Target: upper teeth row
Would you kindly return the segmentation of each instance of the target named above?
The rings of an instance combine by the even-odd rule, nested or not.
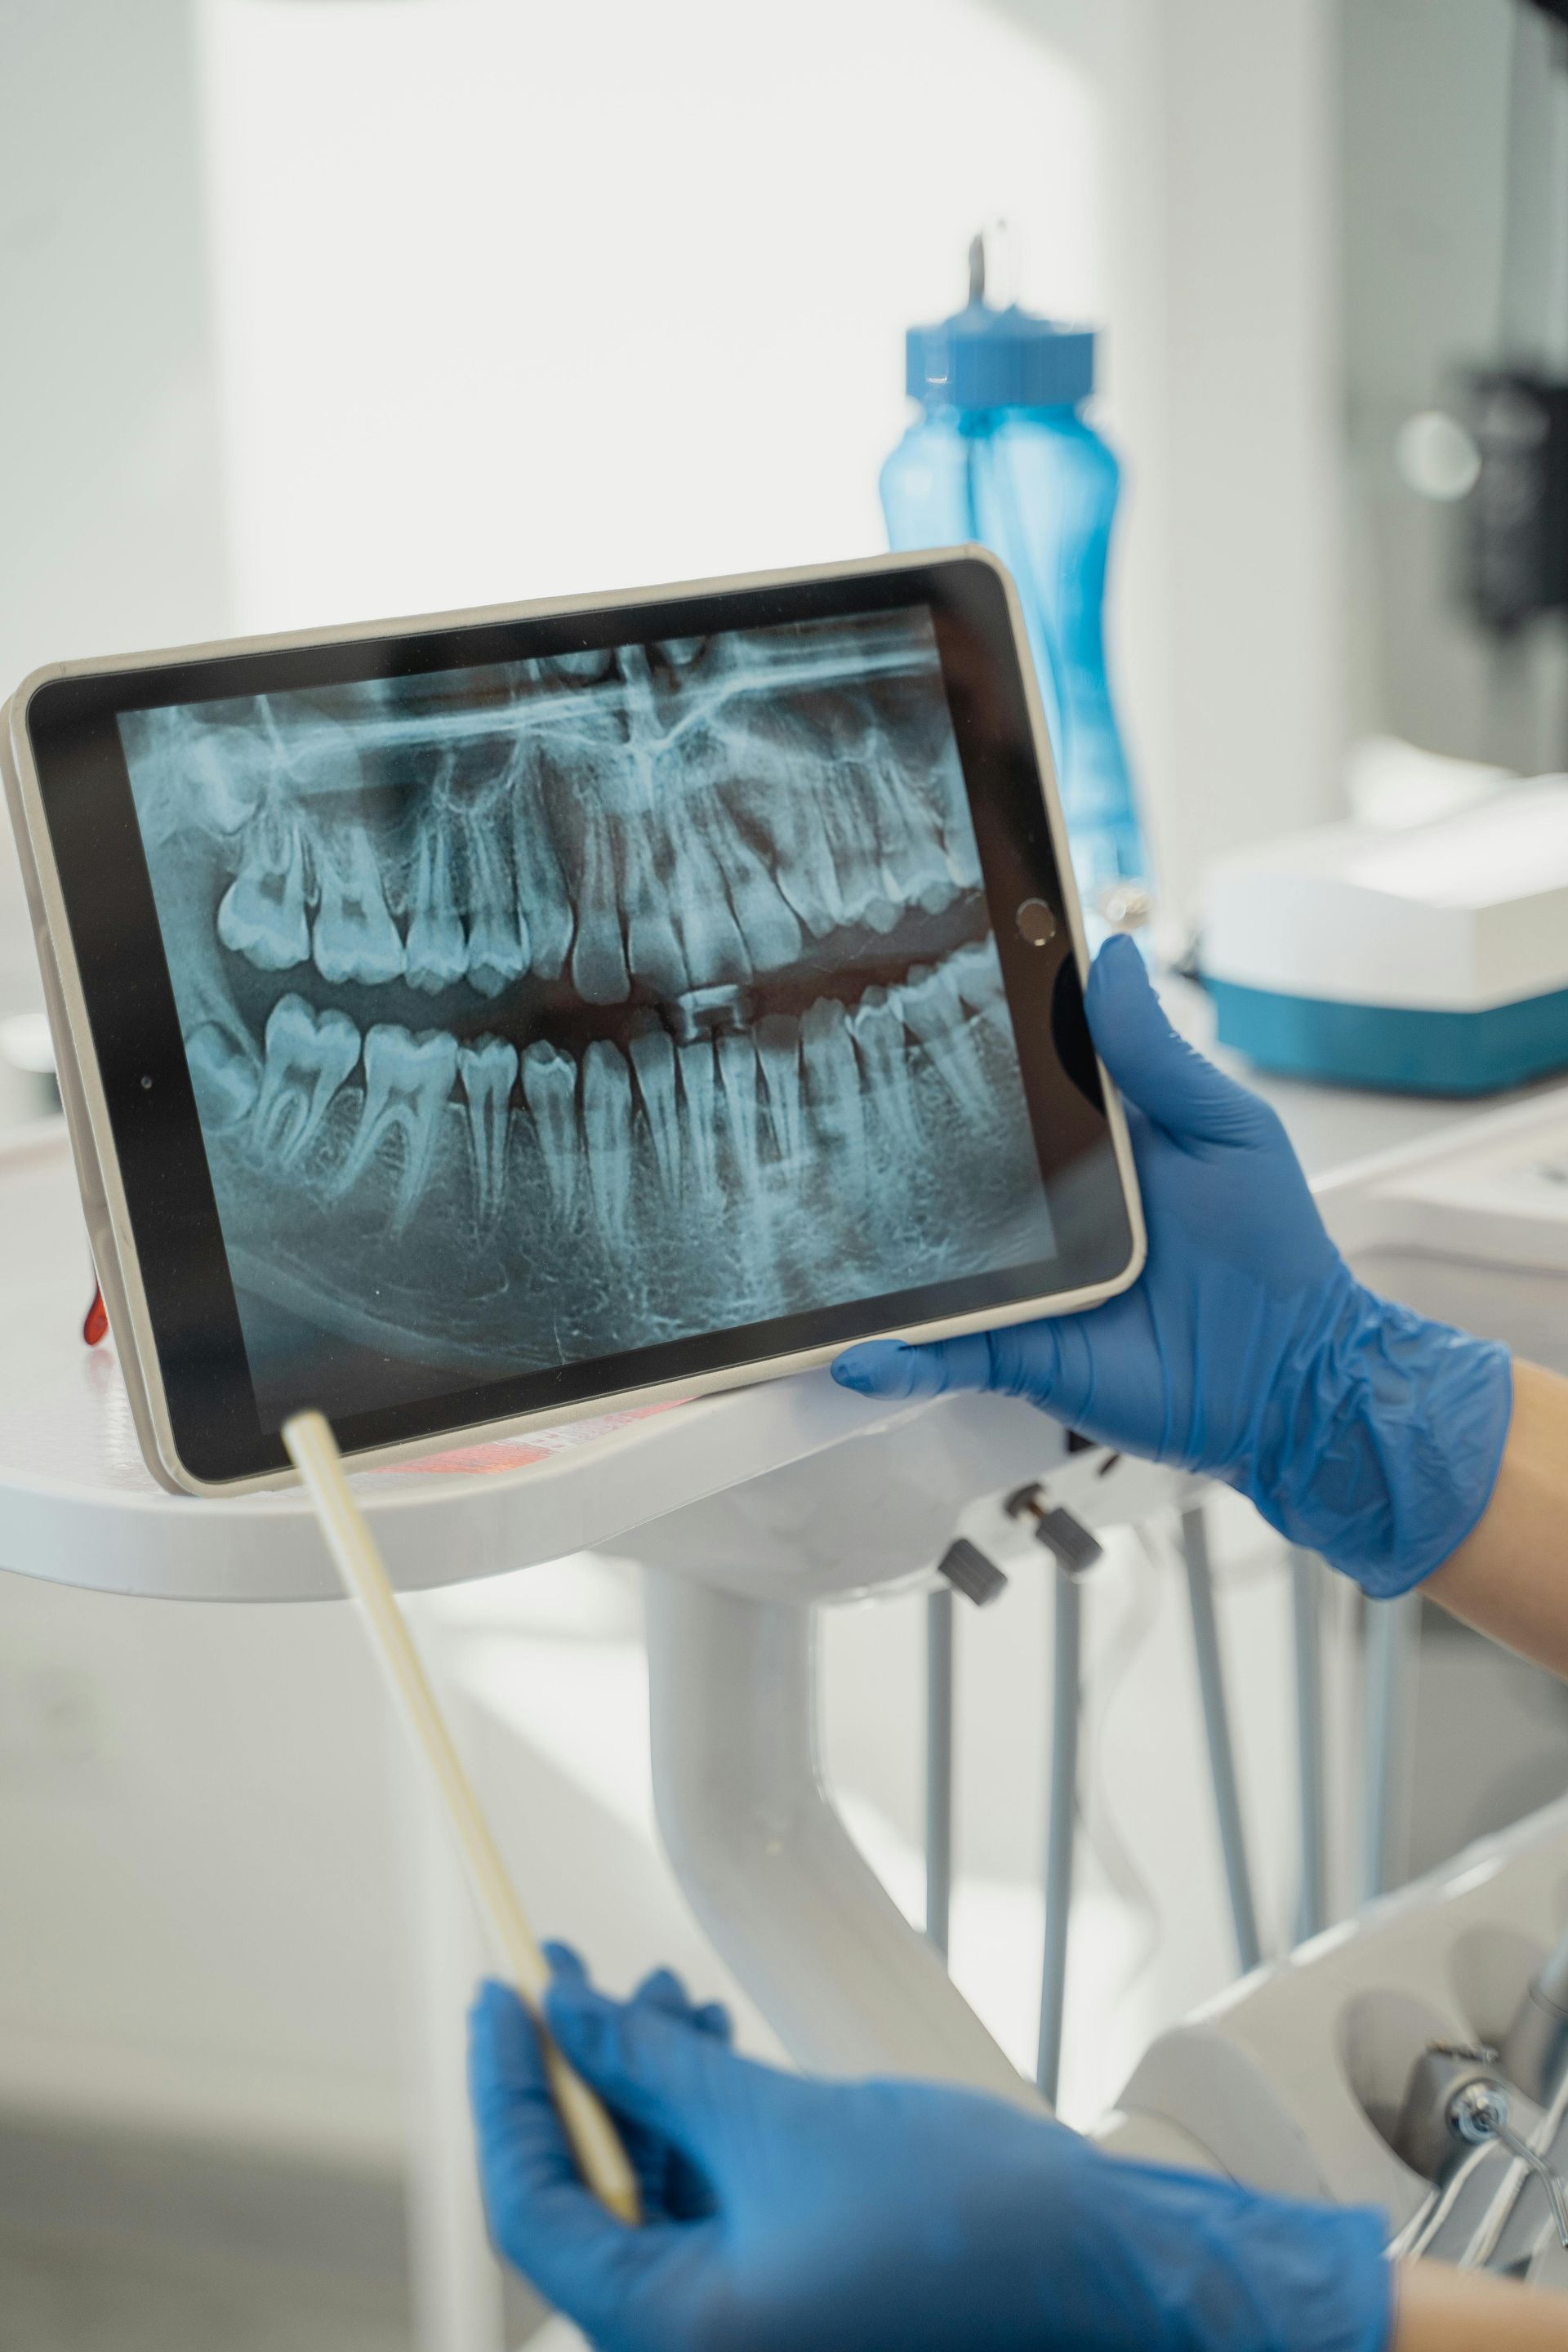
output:
[[[915,1139],[909,1041],[912,1037],[964,1116],[986,1118],[994,1107],[975,1051],[974,1019],[994,1017],[1003,1000],[994,949],[987,942],[912,972],[899,990],[868,989],[852,1015],[834,998],[820,999],[801,1020],[769,1014],[753,1030],[677,1041],[657,1027],[633,1038],[626,1055],[603,1039],[589,1046],[581,1065],[542,1039],[519,1051],[501,1037],[461,1044],[447,1033],[377,1024],[363,1036],[341,1010],[317,1013],[298,995],[284,996],[267,1023],[264,1063],[212,1022],[186,1041],[205,1121],[213,1128],[239,1126],[269,1165],[300,1163],[321,1134],[334,1099],[363,1061],[363,1098],[353,1137],[333,1181],[350,1189],[395,1138],[399,1161],[394,1226],[405,1225],[428,1183],[447,1106],[460,1083],[466,1109],[479,1223],[494,1222],[506,1187],[510,1119],[516,1106],[527,1111],[553,1202],[564,1213],[586,1182],[605,1229],[614,1232],[627,1212],[634,1115],[639,1108],[658,1179],[672,1199],[717,1194],[717,1107],[748,1191],[757,1179],[764,1123],[778,1160],[794,1165],[802,1149],[805,1114],[841,1143],[858,1143],[869,1100],[907,1142]]]
[[[577,994],[592,1003],[624,1002],[635,978],[666,997],[787,967],[800,957],[805,940],[851,925],[886,933],[910,905],[937,912],[980,878],[968,823],[946,823],[871,760],[822,780],[797,777],[768,807],[769,856],[757,847],[757,827],[718,790],[683,795],[636,818],[597,822],[577,803],[575,834],[563,857],[541,793],[528,786],[495,795],[482,807],[437,794],[426,809],[411,853],[392,861],[387,876],[364,824],[316,824],[298,803],[274,794],[246,833],[242,864],[217,908],[217,934],[226,947],[265,971],[289,971],[311,960],[328,982],[383,983],[397,979],[432,995],[462,982],[492,999],[529,971],[548,981],[567,971]]]

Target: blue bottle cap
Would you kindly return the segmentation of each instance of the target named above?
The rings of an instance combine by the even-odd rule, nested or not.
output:
[[[910,328],[906,334],[906,379],[909,394],[917,400],[970,410],[1013,406],[1073,406],[1089,395],[1094,386],[1095,335],[1091,329],[1065,327],[1013,305],[1004,309],[972,299],[963,310],[936,325]]]

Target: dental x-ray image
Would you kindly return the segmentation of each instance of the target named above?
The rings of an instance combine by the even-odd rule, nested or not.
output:
[[[119,721],[261,1416],[272,1427],[307,1394],[339,1410],[429,1397],[483,1381],[1049,1258],[1052,1236],[931,623],[921,609],[124,713]]]

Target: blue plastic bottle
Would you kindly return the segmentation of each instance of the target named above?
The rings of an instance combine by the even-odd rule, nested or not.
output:
[[[984,266],[978,240],[971,257],[971,299],[965,309],[936,326],[912,328],[907,335],[907,384],[921,411],[881,470],[880,489],[891,547],[901,551],[979,541],[1007,564],[1020,592],[1046,708],[1074,863],[1091,934],[1137,927],[1149,917],[1148,862],[1107,677],[1102,618],[1108,550],[1121,478],[1117,459],[1081,414],[1094,381],[1095,336],[984,299]]]

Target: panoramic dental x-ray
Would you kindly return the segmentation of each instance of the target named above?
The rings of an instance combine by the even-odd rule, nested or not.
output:
[[[128,713],[120,723],[258,1396],[265,1414],[298,1401],[301,1373],[375,1360],[389,1401],[741,1325],[1049,1256],[1052,1238],[932,627],[923,610],[820,621]]]

